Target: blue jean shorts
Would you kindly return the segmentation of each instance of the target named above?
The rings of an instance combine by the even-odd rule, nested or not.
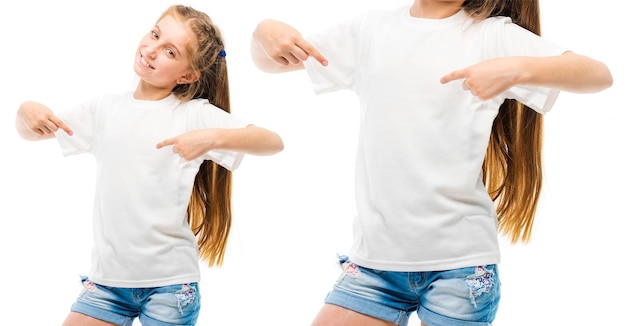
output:
[[[403,326],[408,324],[409,315],[415,311],[422,322],[429,326],[466,326],[491,325],[495,317],[500,299],[500,284],[497,265],[477,266],[444,271],[428,272],[400,272],[382,271],[362,267],[350,262],[346,256],[340,256],[340,264],[343,270],[342,274],[326,298],[325,303],[336,305],[367,315]]]
[[[132,326],[134,318],[139,318],[143,326],[195,325],[199,315],[201,299],[197,283],[182,284],[150,288],[126,288],[110,287],[97,284],[84,277],[82,279],[83,289],[77,300],[72,306],[71,311],[83,314],[98,319],[122,326]]]

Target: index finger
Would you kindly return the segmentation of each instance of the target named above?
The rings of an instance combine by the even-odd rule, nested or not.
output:
[[[61,129],[66,132],[69,136],[73,135],[73,132],[69,126],[65,124],[62,120],[55,116],[50,119],[57,127],[57,128]]]
[[[465,78],[465,71],[463,70],[456,70],[442,77],[441,76],[440,82],[443,84],[445,84],[451,81]]]
[[[301,43],[296,45],[301,48],[308,56],[312,57],[317,61],[324,66],[328,66],[328,61],[313,45],[308,42],[303,40]]]
[[[174,142],[173,138],[169,138],[171,139],[166,139],[158,143],[157,142],[156,148],[159,149],[166,146],[170,146],[174,144]]]

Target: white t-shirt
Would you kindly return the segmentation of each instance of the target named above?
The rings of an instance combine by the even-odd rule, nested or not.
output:
[[[186,212],[195,177],[203,160],[212,160],[230,170],[237,168],[243,157],[242,153],[223,151],[210,151],[201,158],[187,162],[172,151],[171,147],[156,149],[156,143],[195,129],[214,128],[235,128],[246,127],[247,123],[212,105],[206,100],[196,100],[181,102],[173,95],[158,101],[135,100],[131,92],[119,95],[104,95],[90,102],[60,113],[59,117],[74,131],[73,137],[61,132],[56,134],[64,155],[90,153],[96,158],[96,191],[94,200],[93,223],[95,245],[92,252],[92,267],[89,278],[99,284],[117,287],[155,287],[181,283],[196,282],[200,280],[197,241],[186,220]]]
[[[493,121],[505,97],[517,99],[542,114],[551,108],[558,94],[558,90],[535,87],[514,87],[501,96],[487,101],[481,101],[462,88],[461,81],[454,81],[444,85],[438,80],[448,73],[492,58],[506,56],[550,56],[563,54],[565,50],[512,23],[509,18],[498,17],[475,22],[463,11],[445,19],[418,19],[410,16],[408,6],[398,10],[370,12],[309,37],[310,42],[327,57],[329,64],[326,68],[311,59],[304,63],[317,93],[350,89],[358,95],[360,106],[360,129],[355,176],[357,215],[353,223],[354,238],[350,258],[353,262],[369,268],[397,271],[433,271],[496,263],[500,261],[495,208],[482,183],[481,169]]]

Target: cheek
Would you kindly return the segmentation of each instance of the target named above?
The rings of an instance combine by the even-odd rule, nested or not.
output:
[[[187,75],[187,74],[190,70],[189,66],[185,64],[183,64],[179,62],[168,62],[164,64],[164,65],[169,73],[168,74],[176,78]]]
[[[172,75],[176,75],[178,71],[178,69],[175,64],[174,64],[169,60],[162,56],[157,57],[159,58],[154,59],[154,62],[157,68],[158,74],[164,76]]]
[[[139,51],[143,48],[144,48],[150,45],[151,41],[151,39],[149,35],[147,34],[143,36],[139,42],[137,49]]]

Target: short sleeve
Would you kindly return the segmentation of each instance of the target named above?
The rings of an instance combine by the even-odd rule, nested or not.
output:
[[[499,17],[495,19],[496,24],[492,25],[497,43],[491,47],[492,51],[491,56],[495,57],[510,56],[529,56],[534,57],[557,56],[567,52],[568,50],[525,29],[518,25],[512,23],[510,18]],[[543,114],[549,111],[554,104],[560,92],[558,89],[527,85],[520,85],[510,88],[504,95],[508,98],[514,99],[526,105],[539,113]]]
[[[94,148],[95,139],[97,124],[97,116],[98,98],[91,101],[57,113],[57,116],[74,132],[71,137],[64,132],[57,132],[55,135],[64,156],[68,156],[83,153],[92,152]]]
[[[353,89],[356,87],[355,83],[357,79],[358,67],[360,63],[359,52],[360,37],[359,32],[360,26],[365,16],[361,15],[355,19],[343,22],[316,34],[311,35],[307,38],[311,44],[317,48],[328,60],[329,64],[323,67],[317,60],[311,59],[304,61],[305,68],[313,84],[314,91],[318,94],[326,93],[346,89]]]
[[[204,102],[194,110],[194,114],[190,114],[189,124],[191,130],[197,129],[218,128],[230,129],[247,127],[250,123],[215,106],[207,102]],[[213,161],[227,169],[232,170],[238,168],[244,157],[244,153],[231,151],[219,150],[213,150],[206,153],[202,158],[204,160],[209,160]]]

